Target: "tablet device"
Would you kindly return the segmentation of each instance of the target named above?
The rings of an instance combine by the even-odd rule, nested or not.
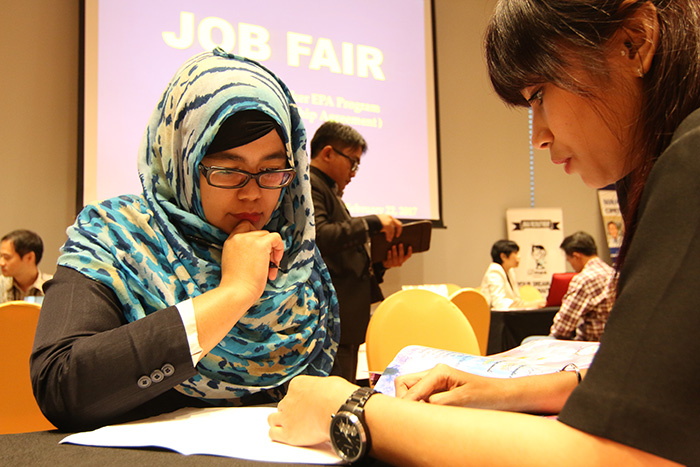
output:
[[[395,245],[404,244],[404,253],[411,245],[413,253],[423,252],[428,250],[430,246],[430,242],[432,226],[431,221],[424,221],[416,221],[403,224],[402,232],[399,237],[394,238],[392,242],[388,242],[383,232],[376,234],[371,237],[371,258],[374,263],[386,260],[388,251]]]

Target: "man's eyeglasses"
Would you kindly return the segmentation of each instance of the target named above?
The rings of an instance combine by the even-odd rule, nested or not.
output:
[[[254,174],[243,170],[212,166],[206,166],[200,162],[198,168],[205,177],[209,185],[220,188],[232,189],[244,187],[253,178],[261,189],[276,189],[284,187],[290,184],[294,179],[296,174],[293,168],[266,170]]]
[[[333,150],[334,151],[341,156],[347,159],[351,164],[351,172],[355,173],[359,169],[360,161],[357,159],[347,155],[342,152],[331,146]]]

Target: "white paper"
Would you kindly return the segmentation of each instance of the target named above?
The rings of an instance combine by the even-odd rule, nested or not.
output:
[[[157,447],[170,449],[185,455],[198,454],[231,457],[258,461],[315,464],[341,464],[341,460],[333,451],[330,443],[309,447],[297,447],[271,441],[268,435],[269,428],[266,417],[277,409],[273,407],[226,407],[224,408],[186,408],[140,421],[103,427],[93,431],[73,434],[66,437],[60,442],[74,444],[109,447]]]

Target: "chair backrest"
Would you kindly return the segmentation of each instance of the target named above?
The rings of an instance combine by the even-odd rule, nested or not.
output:
[[[411,289],[422,289],[431,291],[437,293],[446,297],[448,297],[453,293],[461,288],[457,284],[449,283],[443,283],[441,284],[432,284],[410,285],[406,285],[402,286],[402,290]]]
[[[527,302],[544,301],[544,298],[540,291],[532,285],[527,284],[519,287],[519,293],[522,300]]]
[[[552,275],[552,279],[548,293],[547,298],[546,306],[562,306],[562,300],[568,289],[569,283],[576,274],[575,272],[569,272],[567,273],[555,273]]]
[[[473,288],[463,288],[450,295],[450,301],[457,306],[468,320],[476,336],[478,342],[481,355],[486,355],[488,343],[491,315],[491,311],[488,302],[483,294]]]
[[[385,298],[375,310],[370,320],[366,335],[366,351],[369,372],[383,372],[400,350],[409,345],[420,345],[476,355],[480,353],[477,339],[471,326],[460,310],[448,298],[430,291],[421,289],[409,289],[399,291]]]
[[[4,381],[0,384],[0,434],[19,433],[56,429],[44,416],[38,406],[32,392],[29,368],[29,361],[40,310],[40,305],[22,301],[14,301],[0,304],[0,372]]]

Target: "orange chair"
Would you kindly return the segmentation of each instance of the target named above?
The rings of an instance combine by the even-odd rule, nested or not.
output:
[[[4,381],[0,384],[0,434],[20,433],[56,429],[53,425],[46,419],[40,410],[34,398],[31,386],[29,367],[29,361],[40,310],[40,305],[22,301],[12,301],[0,305],[0,372]]]
[[[481,356],[486,355],[488,342],[490,324],[491,312],[488,302],[482,293],[473,288],[463,288],[450,295],[449,300],[459,308],[472,326],[478,342]]]
[[[370,320],[366,335],[366,352],[369,371],[381,373],[391,362],[401,349],[409,345],[419,345],[476,355],[480,354],[478,342],[470,324],[459,309],[444,296],[425,289],[407,289],[396,292],[383,300],[375,310]]]

